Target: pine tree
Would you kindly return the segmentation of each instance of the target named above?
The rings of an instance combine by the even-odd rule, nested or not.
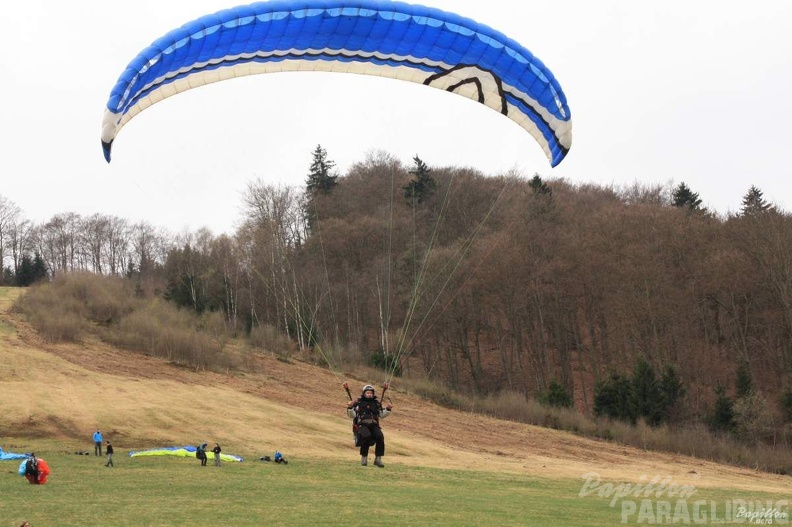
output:
[[[21,259],[19,267],[16,274],[16,283],[18,286],[25,287],[47,277],[46,265],[40,255],[37,252],[33,258],[26,254]]]
[[[0,284],[5,285],[11,285],[15,283],[16,279],[13,271],[10,266],[6,266],[3,270],[2,275],[0,278]]]
[[[747,364],[743,363],[737,368],[736,375],[736,394],[737,398],[742,398],[751,394],[755,391],[750,371]]]
[[[337,184],[337,175],[332,172],[336,164],[328,159],[326,150],[321,147],[321,145],[317,145],[316,149],[312,153],[313,158],[307,178],[306,185],[306,191],[312,197],[321,194],[329,194]]]
[[[637,416],[635,401],[632,384],[628,378],[613,372],[608,380],[598,382],[595,387],[594,406],[594,412],[596,416],[605,416],[615,419],[627,421],[635,423]]]
[[[654,370],[648,362],[641,357],[637,362],[633,372],[632,383],[637,415],[644,417],[647,423],[653,426],[659,425],[663,417],[663,409],[664,403]]]
[[[660,388],[664,402],[664,420],[670,420],[673,416],[677,403],[685,394],[685,389],[674,367],[667,366],[662,376],[660,383]]]
[[[716,399],[713,413],[710,418],[710,427],[716,431],[732,431],[735,427],[734,401],[726,395],[724,386],[720,385],[715,388]]]
[[[763,191],[752,185],[746,195],[743,197],[741,213],[744,216],[753,216],[761,214],[770,210],[772,210],[772,206],[763,198]]]
[[[416,167],[409,172],[415,177],[408,184],[403,187],[405,197],[409,204],[420,204],[432,194],[436,187],[436,183],[434,179],[431,175],[431,171],[423,161],[416,155],[413,159]]]
[[[527,209],[527,213],[530,217],[540,219],[547,220],[551,218],[555,210],[555,201],[551,187],[546,184],[538,174],[534,174],[528,185],[532,192],[532,194],[529,199],[529,205]]]
[[[547,406],[568,408],[572,406],[573,402],[571,397],[564,386],[554,379],[550,383],[547,390],[540,398],[540,403],[541,403]]]
[[[47,271],[47,267],[43,259],[39,253],[35,253],[33,261],[33,276],[34,282],[45,279],[48,275]]]
[[[534,174],[533,178],[530,180],[529,185],[535,194],[546,195],[552,195],[552,190],[541,178],[538,174]]]
[[[700,210],[701,200],[698,193],[694,193],[683,181],[674,190],[672,196],[672,205],[681,208],[687,208],[691,210]]]
[[[29,255],[25,254],[21,258],[15,277],[16,285],[22,287],[29,286],[32,282],[32,261]]]
[[[779,404],[781,411],[783,421],[787,423],[792,423],[792,387],[788,387],[782,394],[780,399]]]

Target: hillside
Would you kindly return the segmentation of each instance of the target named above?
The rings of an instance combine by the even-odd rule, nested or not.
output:
[[[0,288],[0,387],[4,411],[0,417],[0,446],[23,448],[41,438],[57,439],[66,451],[91,449],[91,434],[98,426],[114,443],[118,452],[163,445],[218,441],[226,451],[250,458],[272,453],[277,448],[291,458],[330,458],[358,461],[344,409],[346,396],[340,384],[347,379],[355,389],[367,380],[340,377],[330,371],[296,361],[288,363],[266,356],[258,357],[254,374],[219,374],[193,371],[172,365],[163,360],[119,351],[97,341],[78,345],[48,344],[9,307],[23,290]],[[677,455],[647,452],[610,443],[581,438],[567,433],[449,410],[400,390],[397,379],[389,393],[396,410],[383,424],[387,442],[386,463],[447,468],[469,468],[578,479],[591,471],[613,481],[638,481],[641,476],[671,476],[678,484],[775,492],[792,494],[792,478],[725,466]]]

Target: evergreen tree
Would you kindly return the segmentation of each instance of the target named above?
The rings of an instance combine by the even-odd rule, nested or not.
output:
[[[664,402],[664,420],[670,420],[672,417],[678,401],[685,395],[685,389],[676,372],[675,368],[669,365],[663,373],[660,383],[660,388]]]
[[[180,307],[186,307],[198,313],[202,313],[207,310],[212,311],[212,303],[208,293],[208,281],[207,276],[209,272],[205,260],[199,251],[186,243],[182,249],[172,249],[168,254],[165,266],[165,272],[166,286],[163,295],[164,299],[175,304]]]
[[[416,155],[413,159],[416,167],[409,172],[415,177],[407,184],[403,187],[404,195],[409,204],[420,204],[432,194],[436,187],[436,183],[434,179],[431,175],[431,171],[423,161]]]
[[[397,355],[388,352],[381,348],[370,354],[368,362],[370,366],[386,372],[392,372],[394,376],[399,377],[402,375],[402,369]]]
[[[547,406],[568,408],[572,406],[573,402],[571,397],[566,388],[554,379],[553,378],[547,390],[540,398],[540,403]]]
[[[535,194],[552,196],[552,190],[541,178],[538,174],[534,174],[533,178],[530,180],[529,185]]]
[[[25,287],[34,283],[47,277],[46,265],[40,255],[37,252],[33,258],[26,254],[22,258],[16,276],[16,284],[19,286]]]
[[[46,279],[48,275],[47,271],[47,267],[43,259],[39,253],[35,253],[33,261],[33,276],[34,282],[41,280]]]
[[[782,420],[787,423],[792,423],[792,387],[788,387],[782,394],[780,400],[780,407],[782,416]]]
[[[326,150],[321,147],[321,145],[317,145],[316,149],[312,153],[313,159],[307,179],[306,186],[307,193],[312,197],[321,194],[329,194],[337,184],[337,175],[332,172],[336,164],[328,159]]]
[[[742,363],[737,369],[736,374],[736,394],[737,398],[742,398],[751,394],[755,391],[750,371],[746,363]]]
[[[16,283],[18,286],[25,287],[33,283],[33,261],[29,255],[25,254],[21,258],[16,275]]]
[[[632,385],[629,379],[617,373],[612,373],[608,380],[599,382],[595,385],[594,408],[594,412],[596,416],[605,416],[615,419],[628,421],[634,424],[637,418],[636,408]]]
[[[681,208],[687,208],[691,210],[700,210],[701,200],[698,193],[694,193],[683,181],[674,190],[672,196],[672,205]]]
[[[16,283],[15,275],[13,271],[10,266],[6,266],[3,270],[2,275],[0,278],[0,284],[5,285],[7,284],[12,285]]]
[[[640,358],[637,362],[633,372],[632,383],[635,405],[635,409],[638,416],[644,417],[647,423],[653,426],[659,425],[663,419],[665,412],[665,402],[658,382],[654,371],[650,364],[644,359]]]
[[[726,395],[724,386],[720,385],[715,388],[716,399],[713,413],[710,418],[710,427],[716,431],[731,431],[735,428],[734,402]]]
[[[773,208],[763,197],[763,191],[752,185],[746,195],[743,197],[741,213],[744,216],[753,216],[761,214]]]
[[[551,188],[546,184],[538,174],[534,174],[533,178],[528,183],[532,193],[527,211],[529,216],[533,218],[541,218],[545,220],[550,219],[555,209],[555,202]]]

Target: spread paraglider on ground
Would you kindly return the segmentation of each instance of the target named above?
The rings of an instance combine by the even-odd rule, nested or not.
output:
[[[4,451],[0,446],[0,461],[11,460],[27,459],[30,454],[15,453]]]
[[[550,70],[525,47],[496,30],[470,19],[433,8],[383,0],[345,0],[331,4],[321,0],[308,0],[298,3],[281,0],[240,6],[202,17],[173,30],[155,41],[130,62],[111,91],[103,117],[101,139],[105,158],[109,162],[114,141],[122,128],[135,116],[156,102],[198,86],[252,74],[299,71],[323,71],[364,74],[418,83],[475,100],[511,119],[531,134],[539,144],[553,167],[561,162],[571,147],[571,116],[564,93]]]
[[[129,451],[129,457],[156,456],[168,456],[196,458],[196,452],[199,447],[187,445],[188,446],[182,446],[164,447],[139,451]],[[221,461],[238,462],[242,462],[243,458],[239,456],[225,453],[219,453]]]

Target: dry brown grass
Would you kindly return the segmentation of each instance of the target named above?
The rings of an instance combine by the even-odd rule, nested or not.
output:
[[[44,339],[53,343],[65,342],[80,343],[95,338],[128,350],[164,358],[172,362],[197,369],[228,370],[232,365],[231,358],[224,351],[229,336],[221,313],[209,313],[200,316],[157,299],[140,299],[130,290],[131,284],[119,277],[96,275],[92,273],[59,274],[53,282],[36,284],[15,305],[15,310],[23,314]]]
[[[113,441],[119,452],[166,444],[193,444],[199,441],[219,441],[227,451],[250,457],[270,454],[277,448],[293,458],[334,458],[356,461],[341,382],[349,380],[353,387],[377,379],[342,379],[331,371],[294,359],[286,362],[270,355],[254,355],[256,373],[226,374],[181,368],[163,359],[123,352],[94,338],[80,344],[47,342],[9,307],[21,290],[0,289],[0,345],[0,391],[3,395],[4,411],[0,417],[0,444],[10,441],[23,448],[41,438],[57,442],[66,452],[91,448],[91,433],[98,427]],[[647,452],[609,442],[587,439],[563,432],[440,407],[423,398],[404,391],[396,380],[390,392],[396,412],[383,423],[388,445],[388,462],[449,468],[469,468],[578,479],[591,471],[613,481],[638,481],[641,476],[668,475],[681,484],[767,491],[788,495],[792,490],[791,478],[707,462],[679,455]]]
[[[448,391],[430,382],[405,380],[404,385],[407,390],[430,399],[445,407],[488,415],[493,417],[565,431],[586,437],[607,439],[645,451],[667,452],[685,455],[782,474],[792,474],[792,453],[787,446],[788,440],[779,434],[775,444],[757,443],[750,445],[731,436],[714,434],[703,425],[691,425],[676,427],[665,425],[653,427],[640,420],[636,425],[608,419],[589,417],[572,408],[547,407],[532,399],[526,400],[523,395],[511,392],[503,392],[482,398],[475,398]]]

